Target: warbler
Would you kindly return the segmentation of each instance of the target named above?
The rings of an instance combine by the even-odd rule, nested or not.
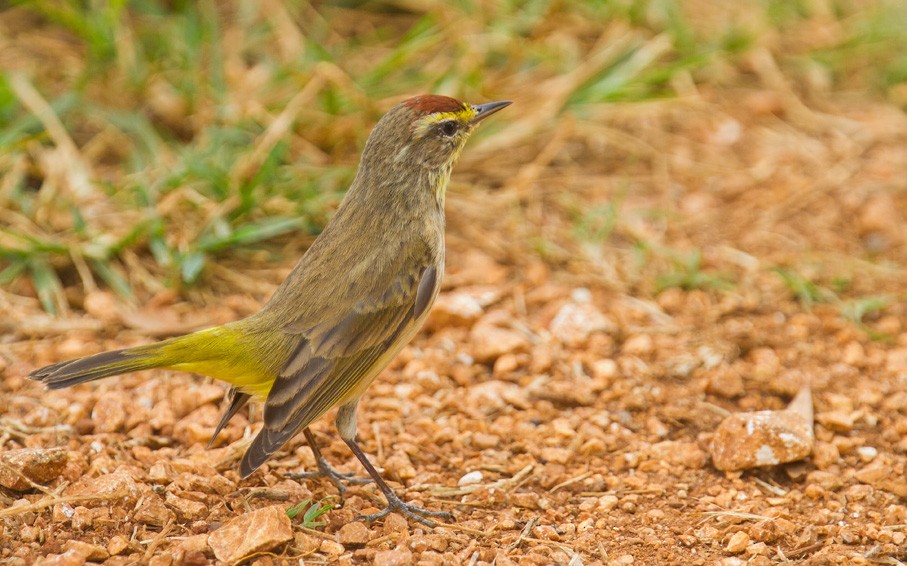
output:
[[[429,517],[454,518],[450,513],[425,509],[403,502],[381,477],[357,442],[357,406],[364,391],[422,325],[439,291],[445,260],[445,193],[453,167],[476,124],[512,103],[508,101],[471,105],[446,96],[428,94],[412,97],[393,107],[377,123],[366,142],[355,179],[330,222],[261,310],[248,318],[147,345],[106,352],[44,367],[29,376],[57,389],[110,376],[153,368],[170,368],[209,376],[229,383],[228,406],[214,432],[214,438],[251,396],[264,398],[263,425],[243,455],[239,469],[246,478],[301,430],[305,435],[322,473],[342,491],[350,475],[335,471],[320,453],[309,425],[337,405],[336,430],[387,499],[387,506],[376,514],[358,517],[370,521],[394,511],[431,526],[435,524]]]

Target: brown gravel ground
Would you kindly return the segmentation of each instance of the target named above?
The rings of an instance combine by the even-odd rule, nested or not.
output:
[[[703,89],[679,101],[624,107],[565,122],[537,148],[467,153],[449,192],[449,262],[445,291],[429,325],[374,384],[361,405],[360,430],[363,446],[406,499],[455,513],[456,523],[432,529],[391,516],[361,529],[340,530],[357,514],[376,510],[374,486],[356,487],[344,506],[328,513],[323,529],[294,528],[294,541],[257,558],[255,563],[504,564],[900,564],[907,559],[905,456],[907,425],[907,335],[904,299],[907,121],[899,110],[862,95],[830,95],[804,101],[779,80],[771,58],[757,50],[749,60],[749,87]],[[249,315],[288,271],[292,263],[255,271],[227,259],[219,268],[238,274],[233,285],[196,291],[183,300],[162,292],[133,313],[102,292],[73,300],[85,313],[62,321],[45,318],[26,288],[0,292],[0,450],[60,446],[66,454],[57,478],[19,490],[0,488],[2,562],[22,565],[53,554],[61,565],[76,540],[99,546],[103,563],[200,564],[214,559],[204,537],[228,520],[253,509],[335,495],[329,481],[288,481],[284,473],[314,466],[312,454],[299,436],[249,480],[240,480],[235,468],[244,443],[260,421],[258,406],[235,417],[214,449],[204,449],[220,411],[221,385],[175,372],[154,371],[49,394],[23,376],[43,364]],[[711,431],[731,412],[782,408],[807,381],[814,391],[816,448],[807,461],[741,473],[719,473],[709,461]],[[328,458],[340,469],[363,472],[325,418],[313,428]],[[121,492],[66,499],[72,485],[115,473],[127,476]],[[870,297],[889,297],[882,309],[847,317]],[[802,275],[803,285],[786,284],[775,268]]]

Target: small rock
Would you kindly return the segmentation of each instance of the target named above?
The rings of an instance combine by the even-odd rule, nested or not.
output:
[[[204,553],[209,551],[208,539],[209,535],[208,532],[187,537],[178,543],[178,547],[186,553],[188,554],[197,552]]]
[[[486,414],[491,414],[504,408],[509,404],[518,409],[526,409],[531,406],[525,389],[515,384],[498,380],[489,380],[468,388],[466,396],[466,404],[470,407]]]
[[[95,290],[86,294],[83,301],[83,307],[85,311],[93,317],[107,324],[119,324],[121,317],[120,304],[111,292],[99,290]]]
[[[407,537],[409,531],[409,525],[407,519],[401,515],[396,513],[392,513],[387,516],[384,519],[383,531],[385,536],[391,535]]]
[[[69,487],[64,491],[64,495],[71,496],[90,496],[96,498],[99,504],[113,500],[125,499],[132,500],[137,500],[141,493],[140,487],[130,475],[121,469],[112,473],[93,478],[84,478]]]
[[[607,513],[617,507],[619,500],[617,496],[611,495],[602,495],[598,500],[597,507],[599,511]]]
[[[365,546],[369,540],[369,532],[367,527],[360,521],[348,523],[341,527],[338,533],[339,541],[345,548],[360,548]]]
[[[769,466],[799,460],[809,455],[814,443],[811,396],[810,390],[806,386],[795,398],[785,411],[764,411],[734,414],[724,420],[717,429],[711,444],[711,454],[714,466],[721,470],[736,471],[761,466]]]
[[[406,452],[402,450],[397,450],[387,457],[383,463],[387,474],[401,481],[409,480],[416,476],[416,470]]]
[[[472,437],[472,445],[476,448],[482,450],[482,449],[496,448],[500,442],[500,438],[498,435],[479,432],[475,432]]]
[[[52,515],[52,519],[53,523],[57,523],[66,524],[74,517],[74,509],[68,503],[58,503],[53,506]]]
[[[750,537],[745,531],[739,531],[732,535],[726,547],[726,551],[734,554],[742,552],[746,549],[750,542]]]
[[[869,446],[862,446],[857,449],[857,453],[861,460],[867,463],[872,461],[878,455],[878,451],[875,447]]]
[[[694,442],[672,441],[663,441],[652,445],[649,449],[650,456],[655,459],[662,460],[673,465],[681,465],[690,469],[699,469],[705,466],[707,459],[706,453]]]
[[[816,442],[813,448],[811,459],[814,465],[820,470],[825,470],[839,461],[840,457],[840,453],[836,445],[828,442]]]
[[[558,405],[569,407],[586,406],[592,405],[599,397],[589,384],[579,380],[567,381],[554,381],[547,378],[538,378],[526,389],[530,399],[546,400]]]
[[[852,341],[847,343],[843,350],[842,361],[846,364],[857,367],[862,367],[866,357],[865,350],[862,344],[856,341]]]
[[[87,530],[91,528],[95,520],[95,516],[92,512],[92,510],[84,506],[77,506],[73,511],[73,516],[71,522],[74,529],[81,530]]]
[[[101,547],[80,541],[70,539],[64,545],[64,549],[68,551],[72,550],[82,555],[86,560],[96,562],[104,561],[111,555],[107,550]]]
[[[561,538],[557,530],[552,525],[538,525],[532,531],[535,538],[552,541],[559,541]]]
[[[427,328],[442,328],[454,326],[465,327],[470,327],[483,315],[483,307],[477,298],[464,292],[454,292],[450,293],[443,293],[438,296],[433,306],[426,324]]]
[[[593,362],[591,367],[592,375],[595,379],[608,383],[609,383],[619,375],[619,367],[616,361],[609,359],[600,359]]]
[[[547,461],[562,464],[567,464],[570,459],[573,455],[573,451],[567,448],[555,447],[543,447],[540,452],[542,458]]]
[[[521,492],[519,493],[514,493],[510,494],[509,501],[512,506],[520,508],[533,509],[540,509],[540,498],[538,494],[533,492]]]
[[[0,485],[15,491],[27,491],[33,489],[28,480],[37,484],[47,484],[61,475],[67,461],[65,450],[59,449],[24,448],[0,453]]]
[[[497,286],[507,279],[509,270],[487,254],[477,249],[473,248],[456,258],[455,264],[445,276],[446,282],[456,287],[471,285],[477,286],[486,285]]]
[[[165,503],[171,508],[175,510],[176,514],[181,520],[186,521],[197,519],[201,519],[207,517],[207,506],[203,503],[180,497],[167,491],[165,498]]]
[[[587,302],[573,302],[563,305],[549,324],[549,329],[554,337],[564,344],[571,347],[579,347],[586,343],[590,335],[596,332],[612,332],[617,328],[615,324],[593,305]]]
[[[855,413],[847,413],[840,411],[830,411],[817,414],[816,419],[820,424],[826,428],[835,432],[848,433],[853,429],[855,418]]]
[[[742,377],[736,370],[725,367],[718,367],[710,377],[707,387],[707,392],[720,397],[731,399],[739,396],[744,393],[744,385]]]
[[[155,484],[165,485],[170,483],[175,473],[171,465],[165,462],[160,461],[153,464],[150,468],[148,474],[148,481]]]
[[[628,337],[627,339],[622,345],[621,352],[628,355],[643,356],[650,354],[654,351],[654,342],[652,338],[649,334],[638,334]]]
[[[373,562],[374,566],[407,566],[413,563],[413,556],[411,551],[406,546],[402,545],[392,550],[378,551],[375,555]]]
[[[496,377],[506,376],[517,370],[520,366],[520,362],[518,356],[513,354],[508,353],[500,356],[494,362],[492,374]]]
[[[94,423],[95,431],[100,433],[115,432],[119,430],[124,426],[127,416],[127,412],[122,393],[116,392],[108,392],[99,396],[92,410],[91,418]]]
[[[340,543],[330,540],[325,539],[320,542],[319,549],[320,551],[330,556],[338,556],[343,553],[345,549]]]
[[[854,473],[854,478],[862,483],[870,485],[878,489],[884,490],[894,494],[900,497],[907,497],[907,479],[901,474],[896,473],[895,467],[889,458],[877,457],[872,463],[859,470]]]
[[[177,422],[174,427],[173,436],[182,443],[188,446],[195,444],[206,444],[210,441],[217,423],[220,418],[220,409],[212,404],[206,404],[199,407]]]
[[[161,527],[174,520],[175,514],[166,507],[160,496],[152,493],[145,495],[143,500],[139,507],[135,512],[134,519],[138,522],[157,527]]]
[[[897,348],[891,350],[887,353],[886,364],[886,369],[892,373],[907,371],[907,348]]]
[[[61,554],[50,554],[39,562],[44,566],[82,566],[86,563],[86,558],[78,552],[74,550],[68,550]]]
[[[484,477],[483,472],[476,470],[463,475],[458,481],[457,485],[462,487],[463,486],[479,484],[483,481]]]
[[[275,505],[257,510],[232,519],[208,536],[208,543],[217,559],[228,564],[236,564],[252,554],[271,550],[294,539],[290,521],[283,506]]]
[[[473,328],[470,333],[470,338],[472,345],[472,354],[476,362],[487,363],[495,361],[499,356],[510,353],[528,351],[530,344],[528,339],[522,334],[513,330],[484,323],[480,321]]]

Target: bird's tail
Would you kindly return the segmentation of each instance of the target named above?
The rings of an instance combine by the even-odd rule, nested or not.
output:
[[[263,396],[267,394],[277,374],[280,364],[288,354],[291,343],[290,339],[279,333],[248,333],[240,323],[231,323],[151,344],[101,353],[44,367],[33,372],[28,377],[42,382],[52,389],[59,389],[107,377],[154,368],[167,368],[205,375],[227,382],[245,393]]]
[[[74,385],[116,375],[142,370],[170,366],[173,362],[167,348],[170,340],[159,343],[105,352],[47,366],[30,373],[29,378],[45,383],[50,389],[61,389]]]

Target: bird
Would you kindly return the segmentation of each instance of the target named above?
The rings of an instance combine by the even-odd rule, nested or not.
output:
[[[511,104],[511,100],[472,105],[444,95],[424,94],[405,99],[382,115],[367,138],[354,180],[330,221],[262,308],[248,318],[145,345],[104,352],[43,367],[28,376],[55,390],[107,377],[154,368],[165,368],[209,376],[231,385],[225,397],[227,407],[212,436],[212,442],[232,417],[253,397],[263,399],[263,424],[245,451],[238,468],[245,479],[301,430],[314,454],[320,474],[329,478],[343,495],[351,474],[334,470],[320,452],[309,426],[333,407],[339,407],[335,420],[337,432],[371,477],[388,504],[377,513],[356,517],[370,522],[394,512],[432,527],[436,525],[432,518],[455,520],[449,512],[425,509],[403,501],[383,479],[357,441],[357,408],[365,390],[423,324],[442,284],[445,254],[445,195],[453,167],[478,123]]]

